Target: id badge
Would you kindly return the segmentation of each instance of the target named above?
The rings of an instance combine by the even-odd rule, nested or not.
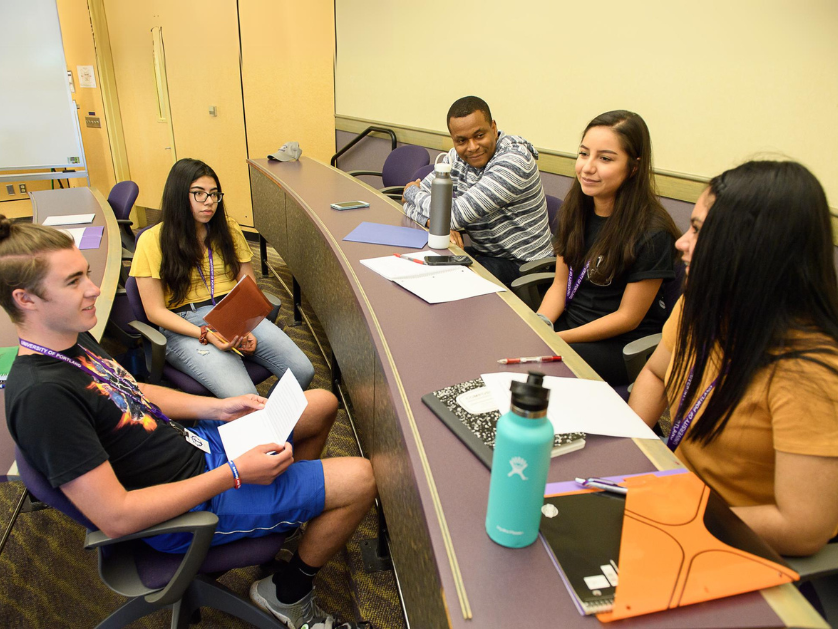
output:
[[[208,454],[210,453],[210,447],[208,441],[200,437],[196,434],[187,429],[184,429],[184,435],[187,442],[197,448],[203,451]]]

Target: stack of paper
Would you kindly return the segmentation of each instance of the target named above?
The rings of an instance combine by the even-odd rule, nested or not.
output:
[[[99,248],[103,234],[104,226],[91,226],[84,228],[66,228],[61,230],[72,237],[77,248],[81,250],[90,249],[95,249]]]
[[[299,384],[289,368],[272,391],[264,408],[225,424],[219,427],[219,432],[228,460],[232,460],[257,446],[270,443],[284,444],[306,407],[308,402]]]
[[[607,383],[600,381],[545,376],[543,386],[551,391],[547,413],[556,434],[579,432],[618,437],[649,439],[659,438]],[[524,382],[528,378],[526,373],[505,372],[481,375],[494,396],[502,415],[509,410],[511,397],[510,386],[513,380]]]
[[[95,217],[94,212],[89,214],[64,215],[62,216],[49,216],[43,221],[43,225],[48,226],[92,223]]]
[[[401,257],[393,255],[376,258],[361,260],[361,264],[389,280],[398,280],[429,276],[452,271],[462,267],[454,266],[434,266],[419,264],[412,260],[423,260],[428,257],[440,255],[430,251],[422,251],[410,254],[405,254]]]
[[[505,288],[481,277],[466,267],[454,265],[448,266],[440,266],[422,265],[408,259],[398,257],[394,255],[360,261],[366,266],[375,272],[405,288],[431,304],[449,302],[477,296],[505,291]],[[412,259],[419,259],[438,254],[431,252],[418,252],[407,256]]]

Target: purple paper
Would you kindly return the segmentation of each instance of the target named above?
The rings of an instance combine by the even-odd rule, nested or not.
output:
[[[552,496],[566,494],[576,492],[585,489],[574,481],[561,481],[563,482],[548,483],[545,488],[545,496]],[[651,474],[661,477],[671,475],[685,473],[689,470],[685,468],[676,468],[674,469],[615,476],[601,477],[607,480],[618,483],[630,477]]]
[[[104,226],[90,226],[85,229],[80,242],[79,248],[80,250],[91,249],[98,249],[103,235]]]
[[[428,242],[428,233],[422,229],[388,225],[363,221],[342,240],[346,241],[388,245],[419,249],[423,248]]]

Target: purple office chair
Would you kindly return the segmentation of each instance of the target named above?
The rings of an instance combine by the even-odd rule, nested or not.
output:
[[[167,338],[148,320],[144,309],[135,278],[130,276],[126,282],[125,289],[135,320],[127,324],[143,337],[146,362],[148,373],[147,381],[152,384],[159,384],[164,380],[176,388],[190,394],[206,396],[212,396],[212,393],[196,380],[176,368],[165,360]],[[269,378],[272,374],[267,368],[245,357],[244,365],[253,383],[258,384]],[[267,298],[277,300],[274,296],[266,294]]]
[[[545,195],[548,215],[548,224],[551,234],[555,234],[558,227],[558,220],[559,214],[563,200],[557,197],[550,195]]]
[[[418,168],[411,177],[409,181],[424,180],[427,175],[431,173],[434,169],[434,164],[428,164]]]
[[[270,563],[279,552],[285,539],[285,534],[274,534],[258,538],[245,539],[210,548],[218,517],[209,512],[190,512],[139,532],[114,539],[108,537],[96,528],[59,489],[52,487],[45,477],[31,466],[16,446],[15,455],[20,475],[28,491],[39,500],[53,507],[88,529],[85,541],[85,549],[97,549],[100,578],[110,589],[130,599],[98,625],[99,629],[118,629],[164,607],[172,607],[172,627],[186,627],[195,613],[204,606],[221,610],[263,629],[278,629],[285,625],[215,580],[228,570]],[[142,542],[142,538],[177,532],[193,533],[192,543],[185,554],[162,553]]]
[[[139,192],[138,185],[134,182],[129,180],[117,183],[111,190],[108,197],[108,202],[113,210],[119,225],[122,245],[123,247],[123,259],[131,259],[135,246],[135,239],[132,227],[133,224],[129,217]],[[125,254],[129,254],[126,258]]]
[[[425,148],[412,145],[403,145],[393,150],[387,157],[381,171],[351,171],[347,173],[353,176],[381,176],[384,187],[380,191],[391,198],[400,201],[404,187],[408,182],[412,181],[411,177],[418,168],[430,164],[430,156]]]

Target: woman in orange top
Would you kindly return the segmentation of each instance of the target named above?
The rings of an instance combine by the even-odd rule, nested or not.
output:
[[[674,426],[667,443],[681,461],[721,494],[739,516],[781,554],[806,555],[816,552],[838,532],[838,294],[829,210],[822,186],[808,170],[795,162],[748,162],[713,179],[696,204],[688,231],[676,242],[689,271],[685,293],[664,327],[663,339],[636,381],[629,404],[651,426],[669,405]]]

